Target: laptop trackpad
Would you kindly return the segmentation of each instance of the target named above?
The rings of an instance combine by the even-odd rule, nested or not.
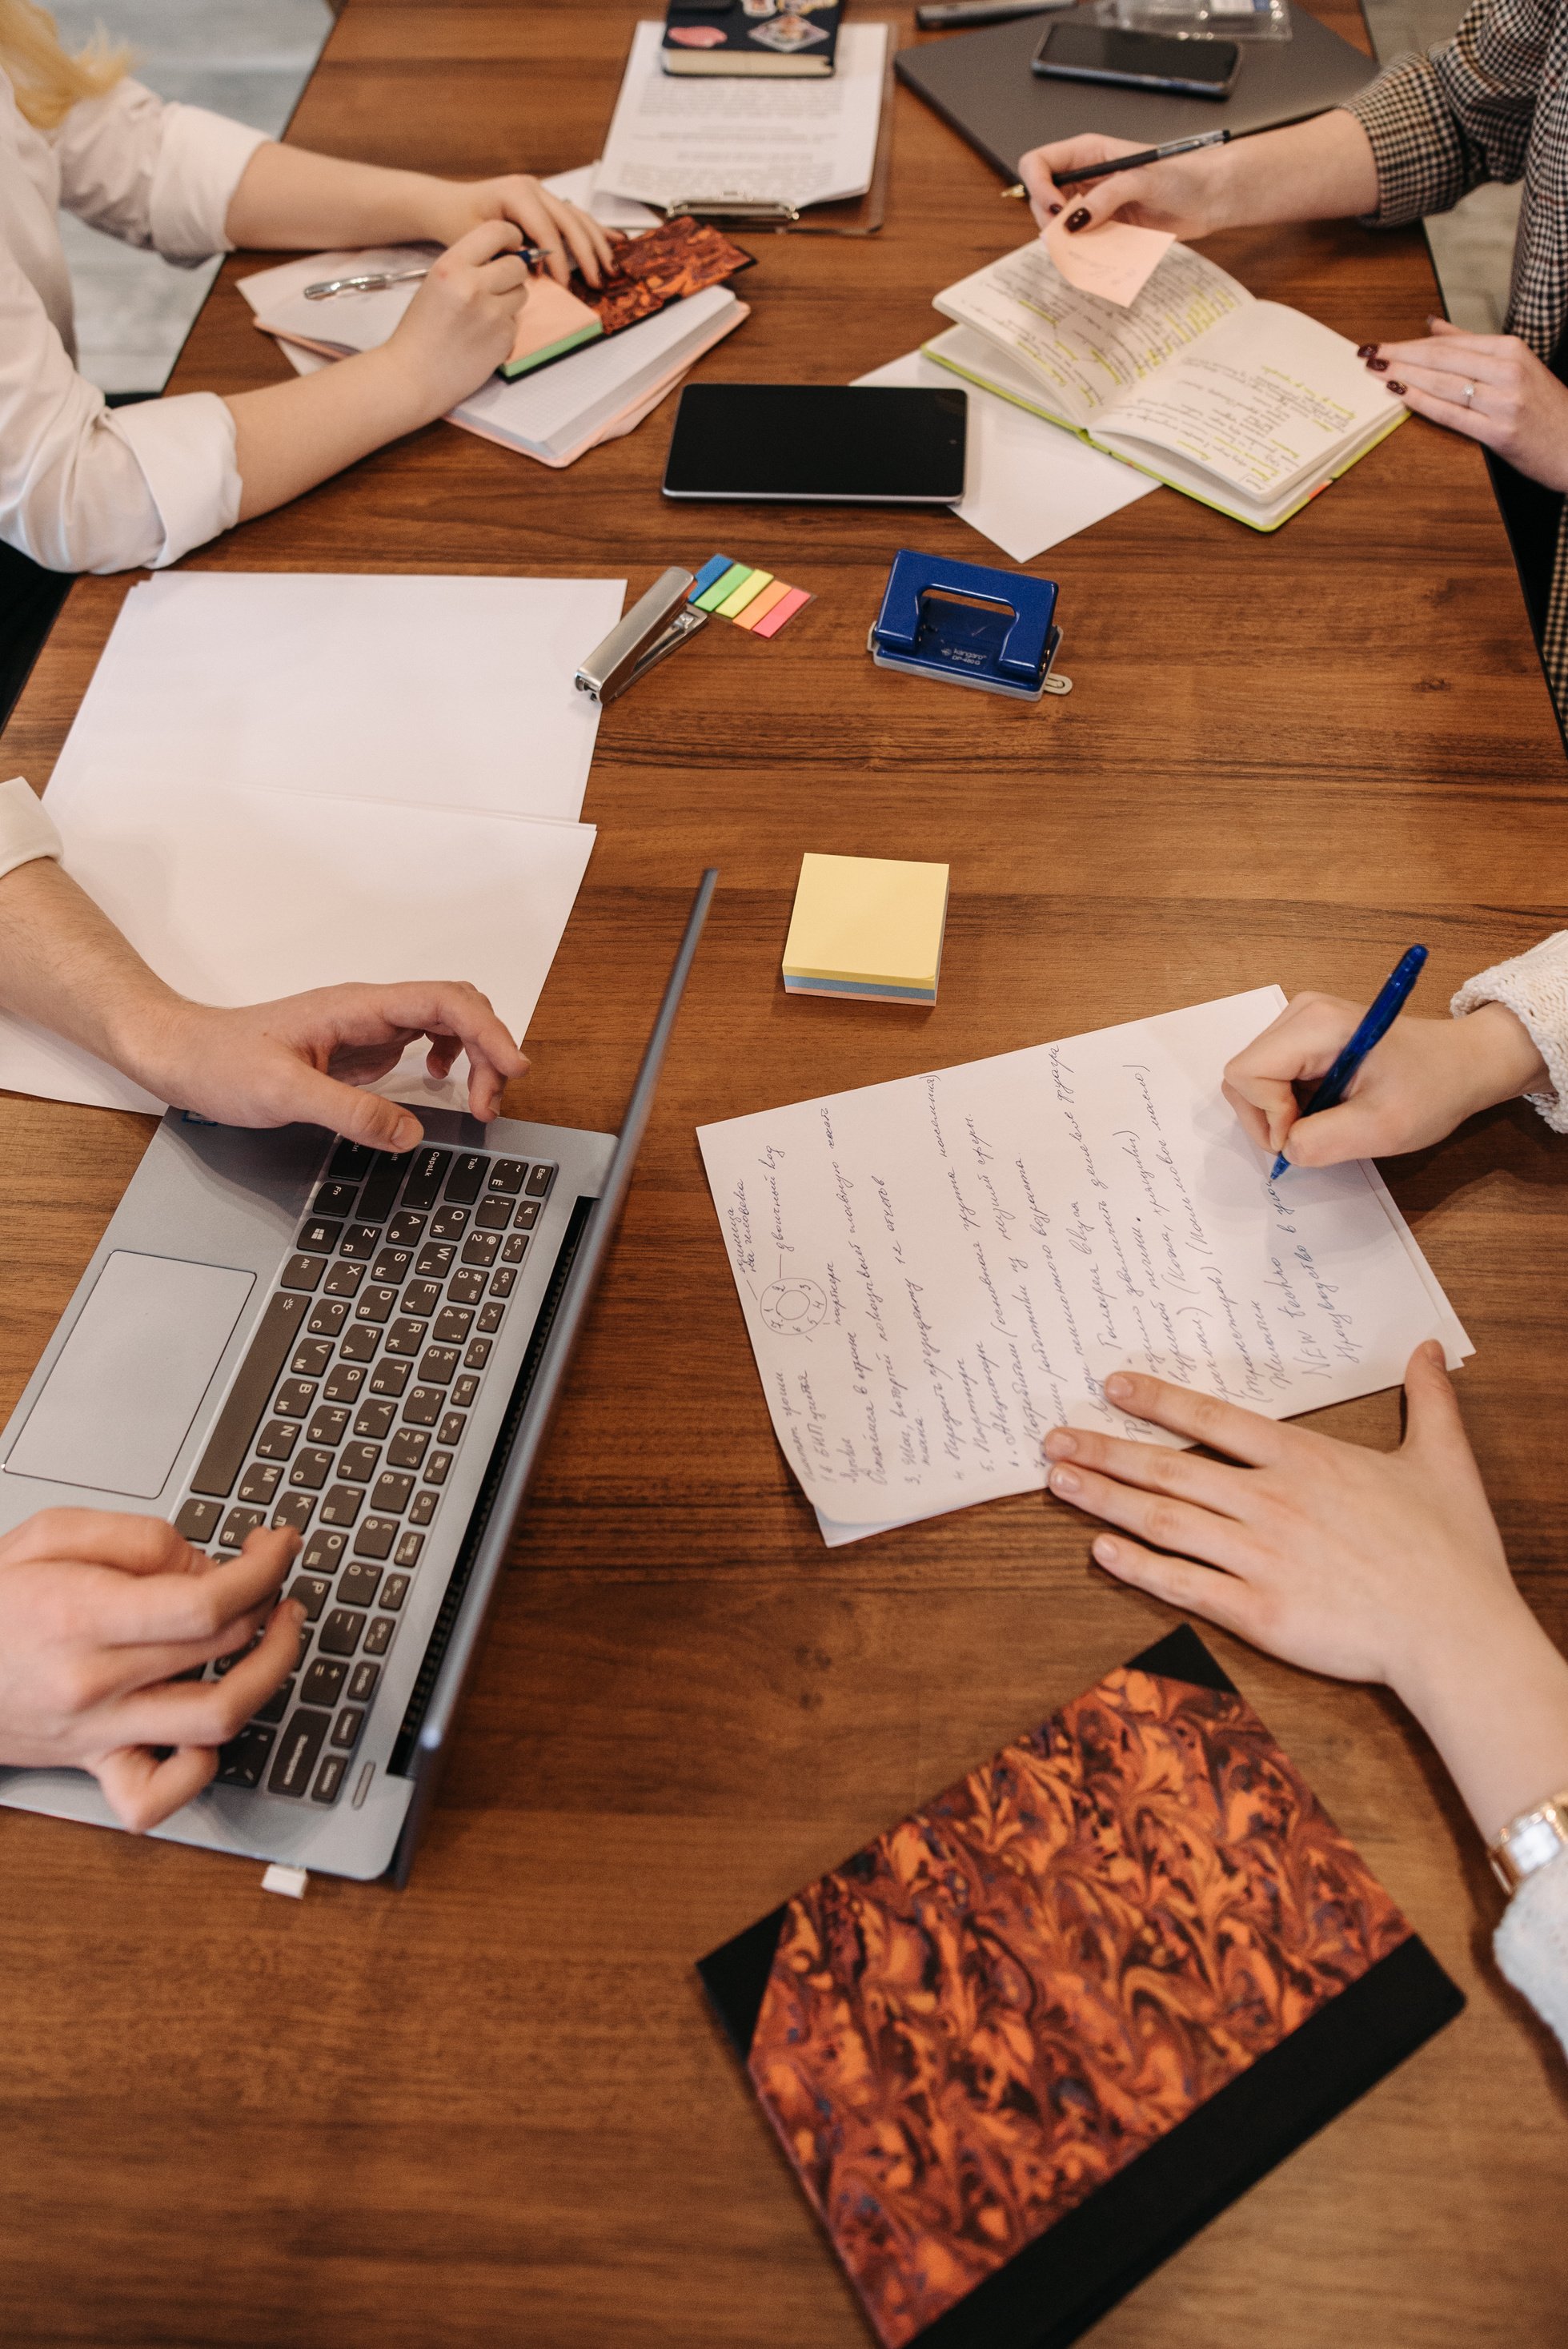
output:
[[[253,1273],[120,1250],[109,1255],[5,1462],[5,1471],[143,1500],[160,1495],[255,1281]]]

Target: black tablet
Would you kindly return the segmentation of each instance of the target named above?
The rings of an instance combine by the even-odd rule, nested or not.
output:
[[[682,391],[663,487],[667,497],[703,500],[954,505],[964,494],[968,396],[960,388],[699,384]]]

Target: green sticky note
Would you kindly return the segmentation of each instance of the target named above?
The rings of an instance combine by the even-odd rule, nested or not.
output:
[[[753,566],[737,562],[701,596],[696,600],[697,608],[713,613],[750,577]]]
[[[738,618],[772,582],[774,575],[757,569],[751,573],[746,581],[732,593],[718,608],[717,616],[733,620]]]

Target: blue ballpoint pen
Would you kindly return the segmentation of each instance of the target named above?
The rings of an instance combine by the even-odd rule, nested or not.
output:
[[[1418,944],[1406,952],[1347,1042],[1318,1084],[1300,1115],[1308,1117],[1338,1105],[1362,1062],[1387,1033],[1411,991],[1427,959],[1428,948]],[[1269,1180],[1276,1180],[1291,1164],[1283,1151],[1274,1162]]]

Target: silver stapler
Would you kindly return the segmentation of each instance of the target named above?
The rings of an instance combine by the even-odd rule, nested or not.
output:
[[[677,566],[667,568],[576,671],[575,687],[602,706],[611,701],[705,626],[709,615],[686,601],[695,584],[695,575]]]

